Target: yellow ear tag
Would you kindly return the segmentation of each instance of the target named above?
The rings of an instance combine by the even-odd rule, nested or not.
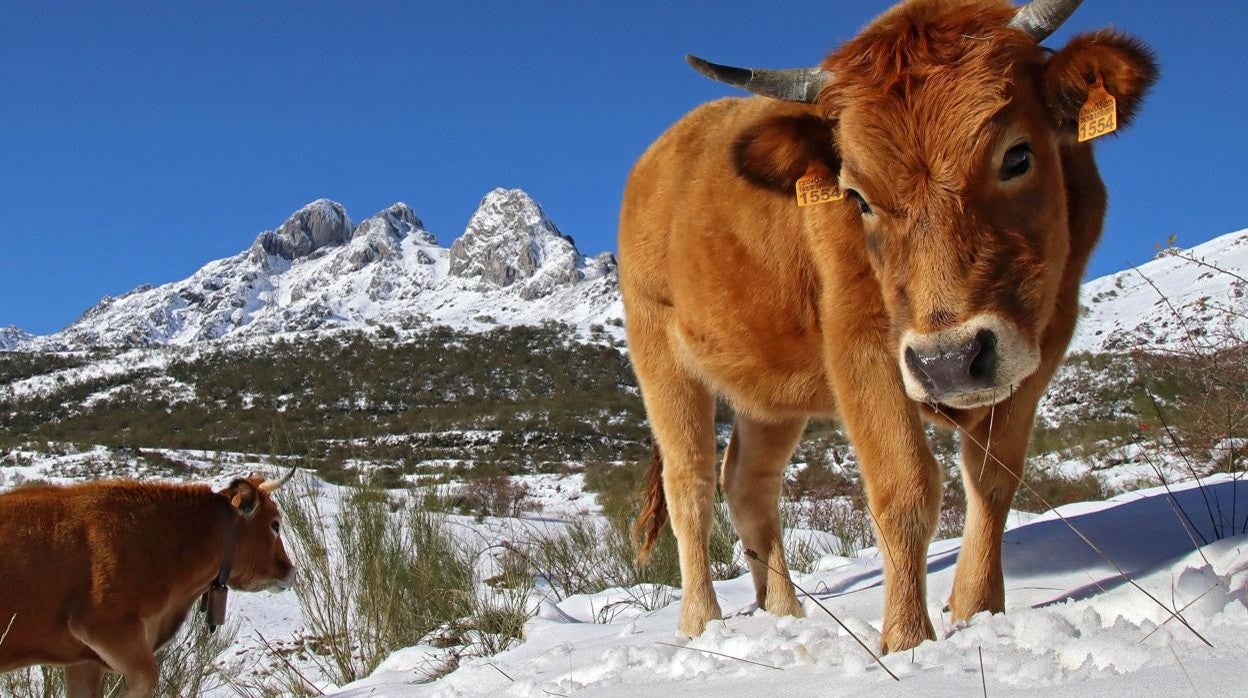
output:
[[[799,207],[803,207],[826,203],[843,199],[845,194],[839,189],[835,180],[827,169],[821,163],[811,162],[803,176],[796,181],[796,194]]]
[[[1089,91],[1088,98],[1079,113],[1079,130],[1078,139],[1080,143],[1114,132],[1117,128],[1117,119],[1116,98],[1107,92],[1104,86],[1102,76],[1098,73],[1096,82]]]

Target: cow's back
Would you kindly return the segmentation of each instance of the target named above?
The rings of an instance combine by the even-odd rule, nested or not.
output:
[[[768,412],[821,412],[833,409],[822,366],[818,309],[820,286],[804,235],[802,213],[791,192],[772,191],[738,175],[732,149],[741,136],[768,117],[807,114],[810,107],[757,98],[719,100],[696,108],[657,139],[632,168],[623,198],[619,236],[621,283],[632,345],[666,340],[681,345],[673,352],[697,364],[695,370],[740,407],[751,407]]]

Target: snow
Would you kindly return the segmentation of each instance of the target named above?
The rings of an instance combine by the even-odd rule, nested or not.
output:
[[[804,618],[774,617],[753,607],[753,583],[746,577],[715,583],[727,619],[712,623],[702,636],[689,640],[677,636],[678,602],[648,613],[637,610],[615,614],[605,623],[596,611],[629,596],[623,589],[543,603],[526,628],[524,643],[492,658],[468,660],[440,681],[419,685],[421,650],[406,650],[367,678],[343,688],[336,696],[539,696],[584,693],[600,696],[697,695],[913,695],[980,694],[982,680],[991,695],[1054,695],[1089,696],[1163,689],[1211,695],[1239,691],[1248,679],[1244,639],[1248,621],[1244,592],[1248,574],[1248,535],[1215,540],[1203,501],[1214,497],[1226,517],[1248,513],[1248,491],[1228,476],[1207,479],[1201,489],[1190,483],[1173,487],[1177,503],[1191,512],[1195,527],[1211,542],[1196,549],[1161,488],[1058,509],[1073,525],[1095,542],[1138,584],[1163,602],[1177,604],[1186,620],[1214,645],[1210,649],[1165,612],[1089,549],[1054,512],[1012,526],[1005,536],[1007,614],[980,614],[965,624],[950,624],[940,609],[951,588],[958,540],[934,543],[929,554],[929,610],[941,639],[883,659],[901,681],[894,683],[849,635],[807,598]],[[879,550],[868,550],[854,558],[827,557],[816,572],[795,577],[872,648],[878,646],[883,593]]]
[[[0,351],[22,351],[26,349],[34,338],[33,335],[15,326],[8,326],[4,327],[0,327]]]
[[[1155,350],[1210,349],[1222,346],[1228,338],[1248,331],[1248,229],[1218,237],[1187,250],[1172,248],[1164,250],[1154,259],[1138,267],[1089,281],[1082,288],[1081,301],[1086,309],[1070,347],[1070,352],[1084,351],[1095,352],[1141,348]]]

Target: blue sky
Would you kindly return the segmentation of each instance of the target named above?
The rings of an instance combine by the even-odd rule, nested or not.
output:
[[[459,234],[483,193],[496,186],[525,188],[586,253],[613,249],[619,197],[630,165],[651,140],[692,106],[733,91],[703,80],[681,61],[686,51],[729,62],[775,66],[813,64],[889,3],[863,0],[773,3],[720,0],[713,3],[441,2],[94,3],[0,0],[0,324],[42,333],[62,328],[103,295],[184,277],[209,260],[236,253],[301,205],[320,196],[342,201],[357,222],[398,199],[409,203],[445,244]],[[1151,257],[1153,246],[1175,232],[1186,246],[1248,225],[1245,112],[1248,69],[1243,47],[1248,3],[1233,1],[1088,0],[1049,45],[1057,46],[1073,33],[1112,24],[1147,39],[1162,59],[1163,79],[1132,131],[1097,146],[1112,202],[1104,241],[1093,262],[1093,276]]]

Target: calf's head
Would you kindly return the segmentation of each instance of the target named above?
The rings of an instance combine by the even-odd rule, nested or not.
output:
[[[296,473],[293,469],[281,480],[270,480],[256,476],[235,479],[219,494],[227,498],[239,514],[235,538],[235,558],[228,582],[230,587],[245,591],[284,590],[293,586],[295,569],[285,550],[281,535],[281,515],[271,494],[288,481]]]
[[[914,400],[964,409],[1002,401],[1039,366],[1041,339],[1055,313],[1059,286],[1071,248],[1071,198],[1063,169],[1078,145],[1078,112],[1098,82],[1116,99],[1119,129],[1129,123],[1158,72],[1149,51],[1134,39],[1107,30],[1081,35],[1056,52],[1038,45],[1079,5],[1078,0],[1038,0],[1019,10],[1004,0],[910,0],[888,11],[816,68],[774,71],[732,68],[689,58],[700,72],[759,94],[811,106],[778,111],[742,134],[732,149],[739,174],[755,184],[792,194],[795,182],[813,166],[836,178],[846,196],[835,212],[822,218],[864,248],[887,310],[899,368],[907,394]]]

